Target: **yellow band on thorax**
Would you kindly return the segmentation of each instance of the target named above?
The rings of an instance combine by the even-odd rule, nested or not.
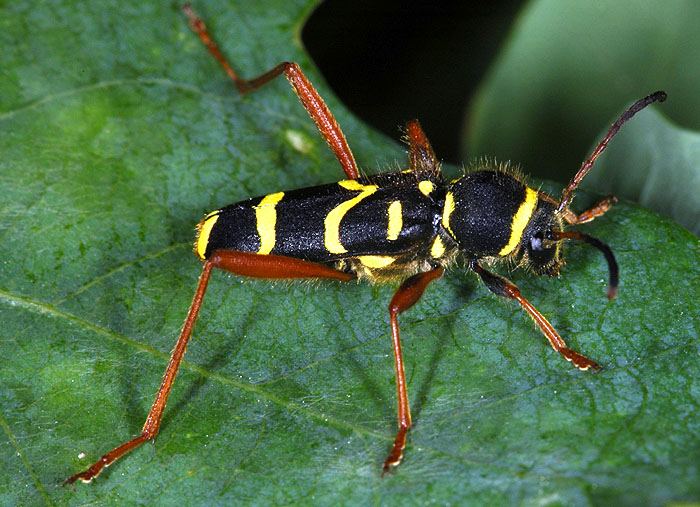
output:
[[[520,242],[522,234],[530,219],[536,207],[538,198],[537,192],[529,187],[526,186],[525,197],[519,208],[513,218],[511,225],[511,234],[508,242],[497,255],[501,256],[506,256],[513,252]]]

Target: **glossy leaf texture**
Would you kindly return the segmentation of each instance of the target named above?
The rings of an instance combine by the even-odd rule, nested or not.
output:
[[[140,431],[193,294],[200,266],[191,251],[195,225],[208,210],[254,195],[340,179],[341,170],[283,79],[251,96],[241,98],[192,33],[177,6],[132,2],[93,4],[15,2],[2,7],[0,98],[0,287],[0,503],[295,504],[487,503],[654,504],[697,499],[700,446],[699,240],[669,220],[626,202],[583,229],[611,245],[621,266],[620,295],[611,303],[605,298],[606,264],[596,250],[571,244],[561,277],[549,280],[518,272],[512,278],[572,345],[606,367],[596,375],[580,372],[551,350],[526,316],[512,305],[497,300],[473,277],[457,269],[430,287],[422,301],[400,317],[414,424],[404,462],[395,474],[381,478],[381,467],[396,429],[394,374],[387,311],[393,287],[350,284],[273,284],[215,273],[158,438],[117,462],[92,483],[64,489],[60,483]],[[298,31],[313,2],[213,2],[194,5],[243,74],[252,75],[286,59],[299,61],[338,117],[361,165],[370,171],[406,160],[401,146],[361,126],[336,102],[298,44]],[[597,196],[581,193],[576,205],[591,203]]]
[[[601,159],[601,163],[583,183],[583,187],[607,193],[613,191],[674,219],[696,235],[700,234],[700,101],[697,91],[700,86],[700,25],[696,21],[700,16],[700,4],[692,1],[680,1],[662,5],[650,0],[585,2],[549,0],[535,0],[527,3],[517,18],[505,44],[473,99],[467,117],[465,144],[471,156],[487,155],[518,162],[543,176],[565,182],[589,153],[615,118],[634,101],[660,89],[668,93],[668,101],[653,106],[626,125]]]

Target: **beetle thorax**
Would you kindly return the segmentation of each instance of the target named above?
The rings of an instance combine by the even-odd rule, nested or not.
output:
[[[483,170],[470,173],[450,183],[448,190],[443,218],[443,225],[469,259],[522,257],[528,254],[531,240],[535,242],[535,248],[551,246],[546,238],[536,238],[530,237],[559,224],[549,222],[557,217],[552,204],[538,198],[538,192],[525,184],[512,174],[498,170]],[[549,265],[558,254],[557,250],[550,252],[548,247],[547,251],[535,250],[543,255],[535,267],[538,272],[541,265]]]

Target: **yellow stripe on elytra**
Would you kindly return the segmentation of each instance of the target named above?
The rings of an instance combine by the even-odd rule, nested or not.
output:
[[[448,192],[446,195],[445,202],[443,210],[442,221],[443,227],[449,232],[452,237],[454,237],[454,234],[449,224],[449,219],[452,212],[454,211],[455,207],[454,197],[452,192]]]
[[[430,196],[428,195],[434,190],[435,186],[432,182],[427,180],[424,180],[419,182],[418,187],[420,192],[426,196]]]
[[[511,233],[509,241],[501,250],[498,255],[505,256],[511,253],[519,244],[524,230],[528,223],[536,207],[538,196],[537,192],[529,187],[526,186],[525,197],[519,208],[513,218],[511,226]]]
[[[219,211],[218,210],[208,214],[200,223],[197,227],[199,231],[196,246],[196,252],[201,260],[205,260],[206,249],[208,245],[209,238],[212,229],[219,217]]]
[[[278,192],[264,196],[258,205],[254,206],[256,218],[256,225],[260,241],[260,247],[257,254],[269,254],[274,247],[276,239],[276,223],[277,219],[276,206],[284,196],[284,192]]]
[[[375,192],[379,188],[375,185],[363,185],[355,180],[344,180],[337,183],[342,187],[348,190],[362,192],[356,196],[343,202],[331,210],[327,215],[324,221],[325,230],[324,241],[325,247],[329,253],[339,254],[348,252],[340,243],[339,234],[340,222],[347,212],[361,201]]]
[[[372,255],[367,255],[363,256],[358,257],[363,266],[370,268],[382,268],[387,266],[391,264],[396,260],[395,257],[390,256]]]
[[[446,249],[444,244],[440,237],[441,236],[436,236],[436,237],[431,247],[431,257],[436,259],[442,257],[444,254]]]
[[[403,226],[402,217],[402,205],[400,201],[392,201],[388,209],[388,218],[387,239],[392,241],[397,240]]]

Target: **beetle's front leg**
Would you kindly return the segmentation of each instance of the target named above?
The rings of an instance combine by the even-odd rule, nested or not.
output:
[[[601,216],[610,209],[612,205],[618,202],[617,198],[613,195],[608,195],[592,206],[588,209],[582,212],[577,214],[567,208],[563,211],[563,216],[567,223],[572,224],[580,224],[589,222]]]
[[[479,265],[477,261],[472,261],[471,268],[475,271],[490,290],[495,294],[504,297],[516,300],[528,313],[548,340],[553,349],[563,355],[567,360],[572,362],[575,366],[582,370],[598,370],[602,368],[599,365],[585,356],[568,348],[563,340],[554,328],[542,314],[527,300],[522,296],[518,287],[509,280],[486,270]]]

